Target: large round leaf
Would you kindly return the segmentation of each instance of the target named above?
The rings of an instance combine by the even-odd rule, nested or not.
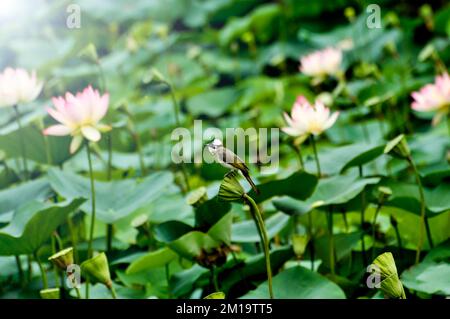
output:
[[[245,243],[260,242],[260,237],[255,223],[252,219],[238,223],[234,224],[232,228],[232,242]],[[280,232],[289,222],[289,217],[282,213],[277,213],[265,220],[267,232],[270,239]]]
[[[133,179],[107,182],[95,182],[96,192],[97,218],[103,222],[108,223],[113,223],[127,216],[135,211],[142,206],[161,196],[168,187],[173,181],[172,175],[167,172],[158,172],[152,174],[140,182]],[[52,188],[59,194],[67,199],[72,199],[78,197],[82,197],[89,200],[81,206],[82,210],[87,214],[91,214],[91,197],[90,182],[88,178],[68,172],[66,172],[56,169],[51,169],[48,174]]]
[[[301,266],[297,266],[288,269],[280,273],[273,278],[273,289],[275,297],[281,299],[345,299],[345,295],[341,288],[324,277]],[[269,299],[267,280],[256,289],[248,293],[241,298],[248,299]]]
[[[66,221],[68,215],[79,207],[86,200],[77,198],[72,201],[55,205],[48,205],[36,202],[31,202],[17,210],[10,224],[0,230],[0,255],[11,255],[30,254],[35,252],[45,241],[49,239],[55,229],[60,225]]]

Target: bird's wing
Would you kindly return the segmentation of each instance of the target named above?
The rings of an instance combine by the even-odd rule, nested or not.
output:
[[[248,171],[248,168],[244,161],[237,156],[236,154],[229,150],[223,147],[222,147],[218,150],[217,154],[220,161],[233,167],[234,168],[241,170]]]

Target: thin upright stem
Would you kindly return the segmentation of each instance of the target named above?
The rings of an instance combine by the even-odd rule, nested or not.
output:
[[[169,87],[169,89],[173,105],[174,112],[175,118],[175,122],[178,128],[179,126],[180,128],[181,123],[180,125],[179,110],[179,105],[173,89],[172,85],[167,83],[167,84]]]
[[[146,166],[145,165],[144,156],[143,152],[141,139],[137,131],[133,132],[133,136],[136,144],[136,148],[138,153],[140,166],[142,176],[146,176],[147,174]]]
[[[107,138],[108,155],[107,174],[107,179],[109,182],[112,178],[112,159],[113,155],[112,146],[112,132],[109,132],[107,135],[106,140]]]
[[[308,222],[309,238],[310,242],[309,245],[310,249],[311,267],[311,271],[314,271],[315,252],[314,242],[313,223],[312,216],[312,212],[309,212],[308,215]]]
[[[41,274],[43,285],[43,289],[48,289],[48,284],[47,275],[43,266],[38,257],[37,253],[35,252],[33,255],[35,260],[38,264]]]
[[[335,276],[335,264],[334,245],[333,224],[333,213],[331,205],[327,214],[327,219],[329,238],[329,252],[330,266],[331,274]]]
[[[364,264],[365,265],[367,265],[367,254],[365,244],[365,229],[364,231],[365,216],[366,200],[365,189],[364,187],[361,193],[361,218],[360,222],[361,232],[361,240],[362,256]],[[364,177],[363,170],[363,166],[359,165],[359,177],[362,178]]]
[[[67,223],[71,242],[73,247],[74,261],[77,264],[79,259],[77,245],[78,241],[77,239],[77,235],[75,231],[73,222],[71,216],[68,216],[67,219]]]
[[[19,274],[19,278],[20,284],[23,288],[24,282],[24,272],[22,267],[22,263],[19,255],[15,255],[15,259],[17,267]]]
[[[170,93],[172,101],[174,112],[176,127],[180,127],[181,125],[179,114],[179,105],[172,85],[168,82],[162,82],[164,83],[168,86]],[[185,184],[188,193],[191,189],[185,165],[183,163],[179,166],[181,166],[181,170]]]
[[[266,264],[266,268],[268,279],[268,285],[270,298],[273,299],[274,297],[273,291],[272,276],[271,264],[270,259],[269,240],[263,218],[262,218],[261,214],[257,205],[251,197],[246,194],[244,194],[243,198],[247,203],[249,205],[252,216],[255,222],[260,234],[262,241],[261,243],[264,249],[265,258]]]
[[[114,230],[113,228],[113,224],[107,224],[106,227],[106,251],[109,252],[112,250],[112,242]]]
[[[20,147],[21,149],[23,166],[25,174],[25,180],[29,180],[29,174],[28,165],[26,157],[26,155],[25,138],[23,133],[23,129],[20,117],[21,117],[18,106],[14,104],[14,108],[16,115],[16,121],[19,129]]]
[[[447,124],[448,134],[450,138],[450,111],[448,111],[447,116]]]
[[[320,163],[316,146],[316,143],[314,135],[311,134],[310,137],[310,141],[313,149],[315,161],[316,163],[317,173],[317,177],[320,178],[321,176],[321,172]]]
[[[169,263],[166,263],[165,266],[165,273],[167,285],[168,293],[169,300],[171,297],[170,280],[170,272]]]
[[[46,153],[47,164],[50,165],[52,165],[53,161],[50,147],[49,140],[48,136],[47,135],[43,135],[44,146]],[[44,127],[44,124],[42,118],[39,123],[40,123],[41,129],[45,128]]]
[[[74,288],[78,299],[82,299],[81,294],[79,288]]]
[[[59,283],[58,285],[59,279],[59,273],[58,269],[56,265],[53,266],[55,279],[56,287],[59,288]],[[51,239],[52,254],[56,254],[57,250],[56,245],[56,240],[55,236],[52,236]]]
[[[382,207],[383,203],[384,202],[379,202],[376,209],[372,223],[372,261],[375,257],[375,250],[376,230],[375,232],[377,218],[380,211]]]
[[[428,219],[426,215],[426,208],[424,190],[421,182],[419,173],[417,168],[411,156],[409,156],[408,161],[410,165],[413,170],[419,191],[420,205],[420,219],[421,217],[419,236],[419,241],[417,246],[415,263],[418,264],[420,260],[420,254],[423,247],[424,239],[424,229],[425,229],[429,245],[433,249],[433,244],[431,232],[428,223]]]
[[[396,236],[396,237],[398,248],[398,252],[401,257],[402,255],[402,244],[401,237],[397,223],[395,226],[394,224],[394,228]]]
[[[88,248],[88,259],[92,258],[93,254],[93,250],[92,248],[94,233],[96,214],[96,210],[95,189],[95,185],[93,173],[91,150],[90,151],[89,143],[86,143],[89,168],[90,181],[91,191],[91,204],[92,202],[91,220],[89,237]],[[86,299],[89,299],[89,280],[86,280]]]
[[[110,291],[113,298],[113,299],[117,299],[117,295],[115,289],[113,285],[112,284],[109,288]]]
[[[213,265],[210,269],[211,273],[211,281],[212,281],[215,292],[219,292],[220,290],[218,282],[216,266]]]
[[[86,144],[87,149],[87,153],[89,168],[90,183],[91,191],[91,204],[92,202],[91,211],[91,220],[89,237],[88,248],[88,259],[92,257],[93,253],[92,248],[94,232],[96,215],[96,208],[95,189],[95,185],[93,171],[92,160],[91,151],[89,145],[89,143]]]
[[[296,145],[292,144],[290,144],[293,149],[297,155],[299,161],[300,169],[300,170],[304,170],[304,163],[303,158],[300,147]]]

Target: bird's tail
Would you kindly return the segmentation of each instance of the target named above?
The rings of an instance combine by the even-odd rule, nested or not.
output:
[[[261,194],[260,193],[259,189],[258,189],[253,181],[250,176],[248,172],[244,171],[242,171],[243,176],[244,176],[251,186],[253,190],[254,190],[257,195]]]

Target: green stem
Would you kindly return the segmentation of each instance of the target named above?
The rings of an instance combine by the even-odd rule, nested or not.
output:
[[[107,136],[108,157],[107,172],[107,179],[109,182],[112,178],[112,159],[113,155],[112,144],[112,134],[110,131]]]
[[[400,257],[402,257],[402,243],[400,234],[399,229],[397,224],[395,224],[394,227],[395,232],[396,236],[397,243],[398,247],[398,252]]]
[[[317,151],[315,137],[314,139],[314,135],[311,134],[310,137],[310,141],[313,149],[315,161],[316,163],[317,173],[317,177],[320,178],[321,176],[321,172],[320,163]]]
[[[25,175],[25,179],[28,180],[29,178],[29,174],[28,165],[26,157],[26,153],[25,140],[23,133],[23,129],[22,124],[20,119],[21,115],[20,113],[17,105],[14,105],[14,109],[16,114],[16,121],[19,128],[20,140],[20,146],[22,155],[22,159]]]
[[[56,250],[63,250],[64,248],[62,240],[57,231],[55,231],[53,235],[55,239],[58,246],[58,249]]]
[[[421,213],[420,217],[421,219],[419,235],[419,241],[417,247],[415,264],[418,264],[420,260],[420,254],[423,246],[424,238],[424,230],[425,228],[427,237],[429,245],[432,249],[434,245],[433,244],[432,237],[428,223],[428,219],[426,215],[426,206],[425,201],[424,190],[421,182],[419,173],[417,168],[411,156],[409,156],[407,160],[413,170],[418,188],[419,188],[420,206],[420,213]]]
[[[365,232],[364,228],[365,218],[365,210],[366,202],[365,189],[364,187],[361,193],[361,218],[360,222],[361,232],[361,240],[362,256],[364,265],[367,265],[367,254],[365,244]],[[360,164],[359,169],[359,177],[361,178],[365,177],[363,175],[363,168]]]
[[[91,221],[89,237],[88,248],[88,259],[92,258],[93,254],[92,248],[94,232],[96,215],[96,202],[95,185],[93,171],[92,160],[91,151],[89,145],[89,143],[86,144],[87,149],[87,153],[89,168],[90,181],[91,193],[91,200],[92,206],[91,217]]]
[[[59,279],[58,268],[55,266],[53,266],[55,279],[56,287],[57,288],[59,288]],[[55,236],[52,236],[51,239],[52,254],[56,254],[57,250],[56,247],[56,240]]]
[[[142,176],[146,176],[147,174],[146,166],[145,165],[144,156],[142,148],[142,144],[141,139],[138,133],[137,132],[133,132],[133,134],[135,141],[138,154],[139,158],[141,173]]]
[[[48,284],[47,275],[43,266],[38,257],[37,253],[36,252],[33,254],[34,258],[38,264],[41,274],[43,285],[43,289],[48,289]]]
[[[175,118],[175,122],[178,128],[179,127],[181,126],[180,122],[179,113],[179,105],[174,92],[173,87],[170,83],[166,82],[165,83],[169,88],[170,93],[173,105],[174,112]]]
[[[335,262],[334,245],[333,224],[333,213],[331,205],[327,214],[327,219],[329,238],[329,252],[330,266],[331,274],[335,276]]]
[[[450,111],[448,111],[447,116],[447,124],[448,134],[450,138]]]
[[[28,255],[27,258],[28,267],[27,276],[28,276],[27,281],[29,284],[31,281],[33,276],[32,259],[32,255]]]
[[[93,249],[92,249],[94,233],[96,214],[96,210],[95,189],[95,185],[93,173],[91,150],[90,151],[89,143],[86,143],[89,168],[90,181],[91,191],[91,200],[92,204],[91,221],[89,238],[88,247],[88,259],[92,258],[93,254]],[[89,280],[86,280],[86,299],[89,299]]]
[[[78,299],[82,299],[81,294],[79,288],[74,288],[76,292],[76,294]]]
[[[19,279],[21,287],[25,286],[24,285],[24,272],[22,268],[22,263],[19,255],[15,255],[15,259],[17,267],[19,274]]]
[[[165,273],[166,279],[168,290],[168,296],[170,300],[172,296],[170,286],[170,272],[169,263],[166,263],[165,266]]]
[[[180,127],[182,125],[181,124],[179,116],[179,105],[172,85],[168,82],[164,82],[169,88],[170,93],[172,101],[174,111],[176,127]],[[181,166],[181,170],[185,184],[188,193],[191,189],[185,165],[183,163],[179,166]]]
[[[210,269],[211,273],[211,278],[215,292],[219,292],[220,290],[218,282],[216,266],[213,265]]]
[[[73,246],[74,262],[77,263],[78,263],[79,259],[77,245],[77,235],[75,232],[73,221],[71,216],[68,216],[67,219],[67,223],[71,240],[72,246]]]
[[[112,243],[113,235],[114,231],[113,226],[112,224],[107,224],[106,227],[106,251],[109,252],[112,250]]]
[[[292,144],[290,144],[293,149],[297,155],[299,161],[300,169],[300,170],[304,170],[304,163],[303,158],[300,147],[296,145]]]
[[[106,79],[104,75],[103,69],[99,60],[97,59],[95,62],[95,63],[97,66],[99,71],[100,85],[102,91],[104,92],[106,88]]]
[[[113,298],[113,299],[117,299],[117,295],[114,287],[111,283],[111,286],[109,288],[110,291]]]
[[[375,257],[375,247],[376,233],[375,231],[377,218],[380,211],[382,207],[383,203],[381,202],[379,202],[376,209],[373,220],[372,225],[372,261]]]
[[[265,257],[266,264],[266,268],[268,279],[268,285],[270,298],[272,299],[274,298],[272,280],[272,274],[270,258],[269,241],[267,233],[263,219],[257,205],[251,197],[244,193],[243,198],[247,203],[249,205],[252,216],[255,222],[260,234],[262,238],[261,244],[263,245]]]
[[[314,271],[315,252],[314,241],[313,226],[312,213],[313,212],[309,212],[308,215],[308,225],[310,241],[309,248],[310,246],[311,269],[311,271]]]
[[[52,165],[53,161],[52,158],[51,151],[49,143],[49,140],[47,135],[43,135],[44,146],[46,154],[47,162],[48,165]],[[42,129],[44,128],[44,124],[42,118],[40,121],[40,125]]]

